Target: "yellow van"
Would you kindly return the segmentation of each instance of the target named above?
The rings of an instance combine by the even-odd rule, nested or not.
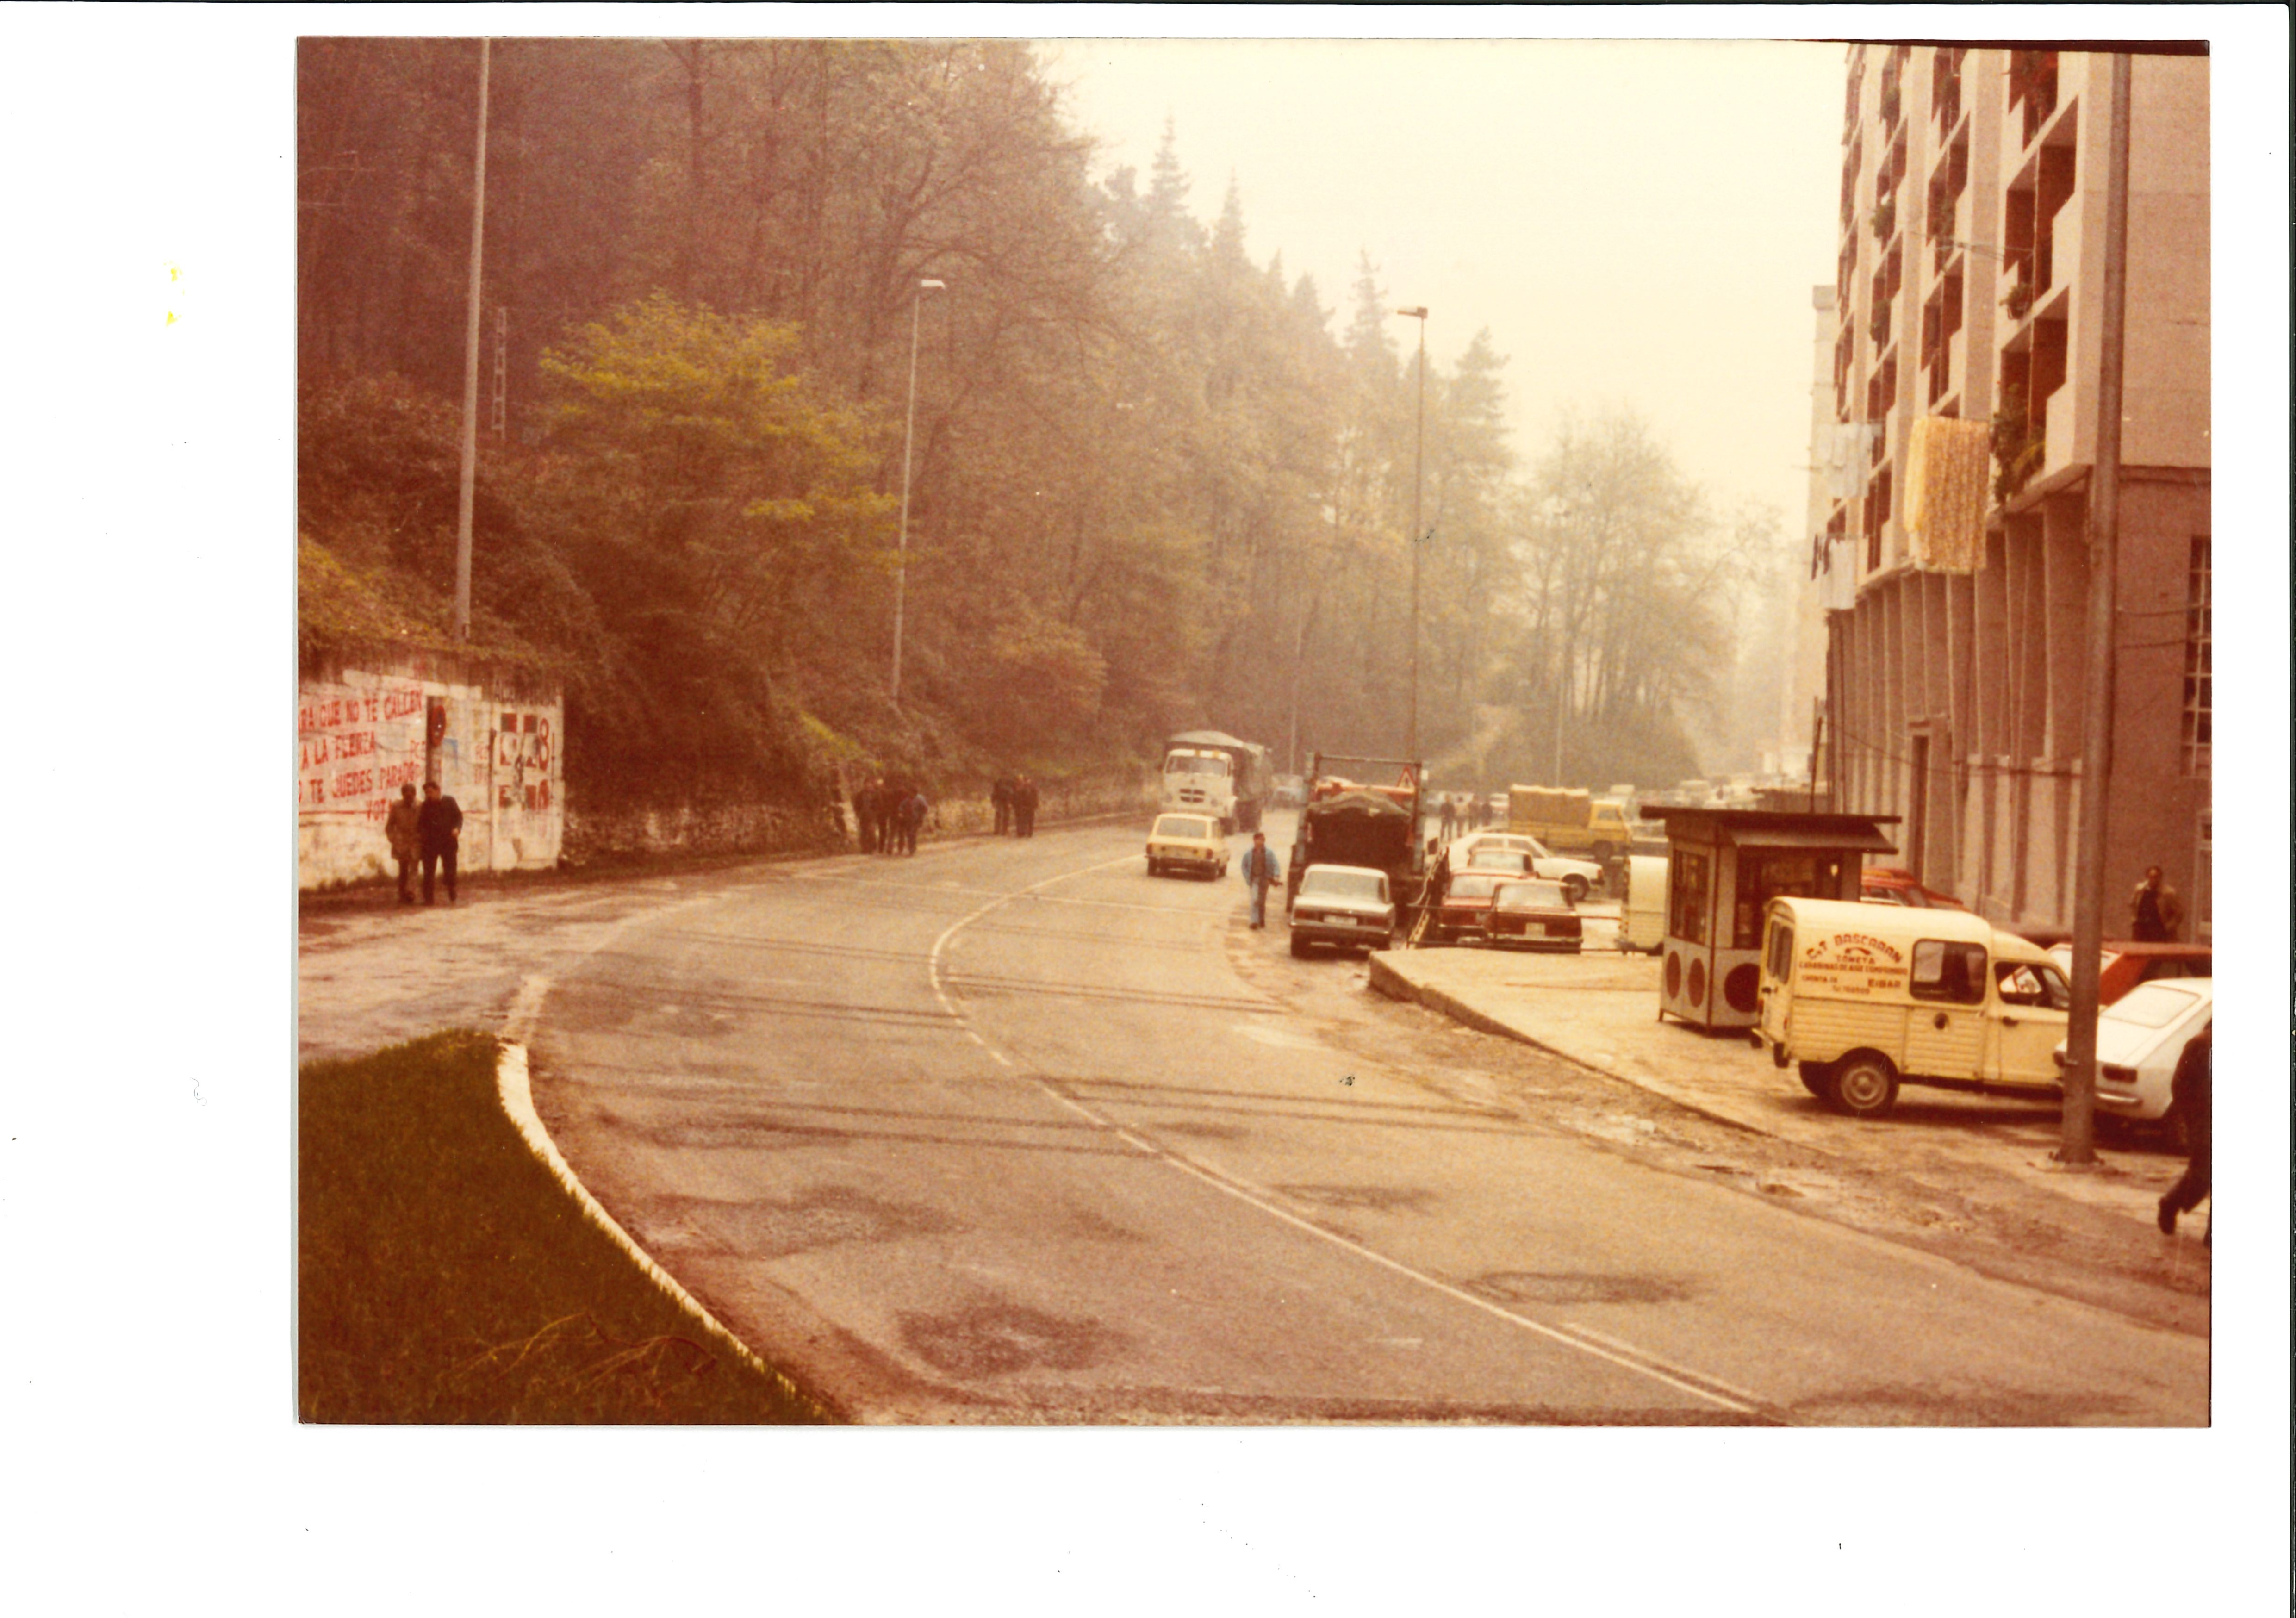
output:
[[[1893,1106],[1901,1081],[1979,1090],[2054,1096],[2061,1092],[2053,1051],[2066,1036],[2070,992],[2061,968],[2039,948],[1967,912],[1781,897],[1767,906],[1756,1033],[1779,1067],[1796,1064],[1805,1088],[1841,1112],[1877,1118]]]

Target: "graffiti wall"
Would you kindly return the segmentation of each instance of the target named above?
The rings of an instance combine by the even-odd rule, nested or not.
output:
[[[557,694],[500,692],[416,661],[391,672],[346,668],[301,680],[298,698],[296,799],[299,886],[309,889],[396,875],[383,828],[389,808],[403,786],[436,779],[464,812],[459,865],[463,872],[551,867],[558,860],[564,824],[559,742],[563,710]]]

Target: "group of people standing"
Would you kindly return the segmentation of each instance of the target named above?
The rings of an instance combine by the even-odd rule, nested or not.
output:
[[[443,793],[438,781],[425,783],[423,801],[418,806],[413,784],[402,784],[400,799],[389,809],[384,829],[397,866],[398,903],[413,904],[413,874],[419,860],[422,904],[434,903],[434,878],[442,866],[448,903],[456,899],[458,846],[463,817],[456,800]]]
[[[1032,836],[1039,800],[1039,790],[1029,776],[1023,775],[1002,776],[993,784],[991,793],[996,819],[996,835]]]
[[[881,778],[873,780],[856,794],[854,804],[862,852],[914,855],[918,834],[931,812],[931,805],[921,789],[892,786]]]

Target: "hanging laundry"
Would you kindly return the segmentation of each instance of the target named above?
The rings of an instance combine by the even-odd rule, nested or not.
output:
[[[1980,570],[1984,562],[1984,520],[1987,508],[1990,438],[1988,423],[1926,415],[1914,422],[1907,447],[1904,522],[1911,558],[1919,571],[1967,574]]]
[[[1864,423],[1835,423],[1820,429],[1817,460],[1823,470],[1827,497],[1840,501],[1855,498],[1862,494],[1873,464],[1877,429],[1874,424]]]

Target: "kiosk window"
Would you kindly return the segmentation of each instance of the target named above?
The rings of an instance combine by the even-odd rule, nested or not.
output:
[[[1919,940],[1914,945],[1909,990],[1915,998],[1971,1005],[1981,1003],[1985,997],[1987,952],[1981,945],[1931,940]]]
[[[1669,884],[1669,936],[1693,945],[1707,942],[1709,857],[1703,853],[1678,850],[1674,853]]]
[[[1800,852],[1757,853],[1740,850],[1731,948],[1748,949],[1759,948],[1764,916],[1770,899],[1781,897],[1835,899],[1841,891],[1842,855]]]

